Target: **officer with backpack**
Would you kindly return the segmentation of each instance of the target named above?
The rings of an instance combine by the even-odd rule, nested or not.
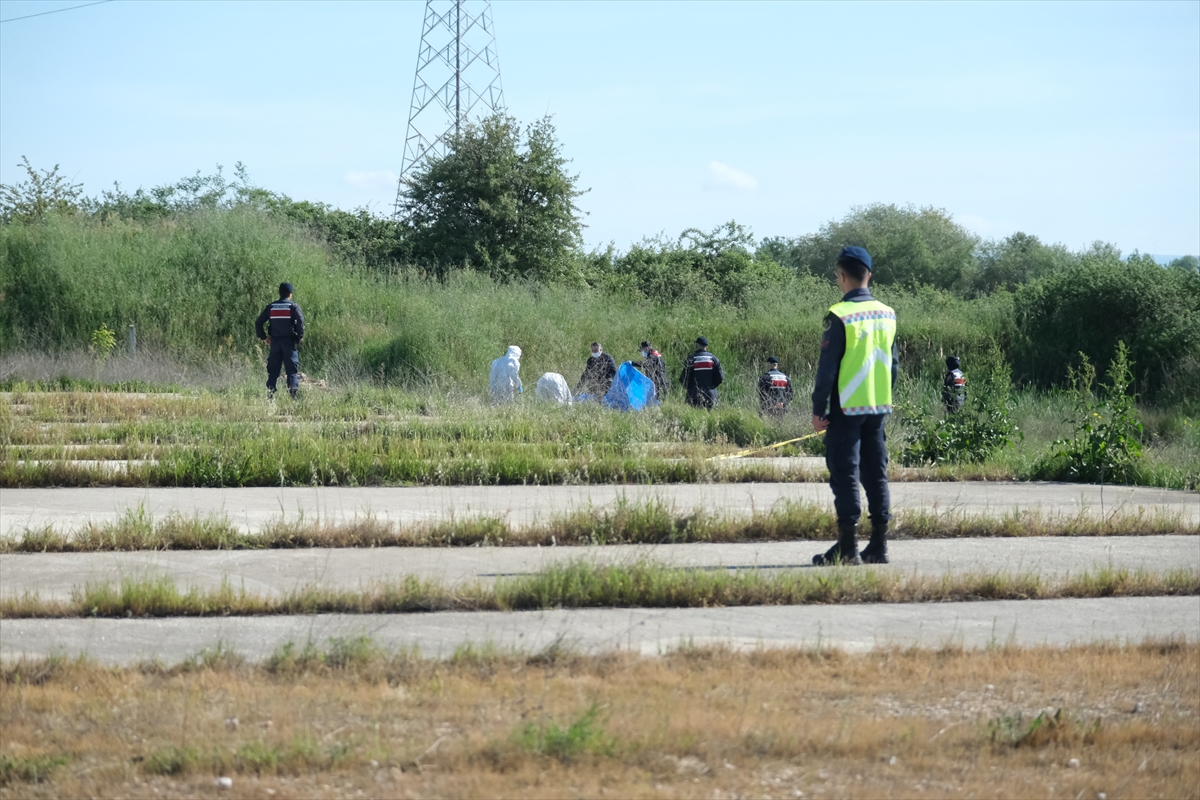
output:
[[[686,400],[689,405],[710,410],[716,406],[718,401],[717,387],[721,385],[725,376],[719,360],[708,351],[708,340],[702,336],[695,341],[698,348],[695,353],[688,357],[681,373],[680,382],[686,392]]]
[[[893,389],[898,372],[895,311],[872,297],[868,285],[873,271],[869,253],[862,247],[843,247],[836,262],[837,284],[844,294],[841,302],[832,306],[826,316],[813,395],[813,428],[825,434],[826,459],[837,519],[838,541],[828,552],[813,557],[815,565],[875,563],[887,563],[887,529],[891,518],[884,423],[892,410]],[[860,556],[857,547],[857,529],[861,514],[859,482],[867,495],[871,533],[869,543]]]
[[[766,358],[768,370],[760,378],[758,384],[758,392],[760,403],[760,416],[773,418],[777,420],[782,418],[787,412],[793,399],[793,389],[789,377],[778,368],[779,360],[773,356]]]
[[[293,287],[290,283],[284,282],[279,285],[279,299],[267,305],[256,320],[255,326],[257,337],[270,347],[267,364],[268,376],[267,383],[268,399],[274,398],[281,367],[286,373],[286,380],[289,393],[293,399],[297,398],[299,379],[298,346],[305,332],[305,322],[300,306],[293,301]]]

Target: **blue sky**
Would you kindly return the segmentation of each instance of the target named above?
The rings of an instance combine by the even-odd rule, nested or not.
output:
[[[583,187],[587,245],[625,247],[647,235],[710,227],[735,218],[760,236],[805,234],[858,205],[879,202],[937,206],[984,237],[1002,237],[1019,230],[1078,249],[1099,238],[1132,252],[1200,253],[1200,3],[774,3],[493,2],[493,15],[508,112],[525,122],[550,113]],[[18,181],[22,154],[39,168],[58,164],[93,194],[119,180],[126,188],[147,187],[242,160],[258,185],[302,199],[388,211],[400,165],[424,4],[419,2],[117,2],[0,25],[0,182]],[[80,0],[0,1],[0,20],[79,4]]]

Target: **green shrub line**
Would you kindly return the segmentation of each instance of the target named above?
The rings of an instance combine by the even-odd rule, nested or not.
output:
[[[233,588],[228,582],[211,591],[192,587],[182,592],[169,576],[123,580],[120,585],[93,582],[73,591],[70,601],[42,601],[34,594],[0,599],[0,617],[7,619],[36,618],[250,616],[331,613],[368,614],[449,611],[522,611],[561,608],[681,608],[780,605],[948,602],[1137,596],[1200,595],[1200,570],[1182,567],[1156,573],[1106,567],[1060,577],[1047,577],[1036,573],[982,572],[933,576],[867,568],[800,569],[787,572],[676,568],[645,559],[626,565],[602,565],[579,559],[526,575],[497,579],[493,585],[478,583],[452,586],[411,576],[356,591],[306,586],[282,595],[264,596]]]
[[[366,515],[343,522],[298,519],[273,521],[258,532],[244,532],[226,517],[171,514],[155,520],[143,507],[128,509],[117,521],[89,523],[68,532],[55,527],[27,528],[19,535],[0,539],[0,553],[53,553],[324,548],[617,545],[785,541],[835,538],[836,524],[832,511],[818,504],[783,500],[772,508],[743,515],[680,511],[660,500],[634,504],[620,499],[612,508],[584,509],[526,525],[516,525],[494,515],[403,525]],[[1083,510],[1071,515],[1019,510],[990,515],[908,510],[897,512],[890,532],[893,539],[937,539],[978,537],[1200,535],[1200,522],[1188,520],[1182,513],[1140,509],[1135,512],[1123,511],[1104,517]]]

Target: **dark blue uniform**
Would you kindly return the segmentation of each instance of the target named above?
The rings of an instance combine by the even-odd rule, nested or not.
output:
[[[708,409],[714,408],[718,401],[717,387],[723,382],[725,376],[719,360],[705,349],[700,349],[686,359],[684,368],[681,374],[680,381],[685,389],[687,403],[693,406]]]
[[[843,415],[837,389],[839,369],[846,348],[845,326],[835,314],[829,314],[826,318],[813,396],[813,416],[829,419],[830,424],[825,435],[826,463],[829,470],[837,518],[840,523],[856,526],[861,518],[861,502],[858,486],[860,479],[868,500],[869,518],[874,522],[890,522],[890,495],[887,478],[888,458],[884,425],[887,414]],[[874,300],[868,288],[853,289],[844,295],[843,302],[863,302]],[[894,387],[898,373],[898,351],[893,343],[892,354],[892,383]]]
[[[295,398],[298,390],[299,379],[298,346],[304,334],[305,323],[300,306],[290,299],[282,298],[266,306],[255,322],[257,336],[262,340],[270,338],[270,348],[267,367],[268,371],[267,389],[274,394],[281,368],[286,372],[289,393]]]

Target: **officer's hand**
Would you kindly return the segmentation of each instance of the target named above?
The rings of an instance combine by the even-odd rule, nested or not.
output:
[[[268,336],[264,339],[266,345],[269,347],[271,344],[271,338],[272,337]]]
[[[829,420],[815,415],[812,416],[812,425],[815,431],[819,432],[824,431],[829,427]]]

